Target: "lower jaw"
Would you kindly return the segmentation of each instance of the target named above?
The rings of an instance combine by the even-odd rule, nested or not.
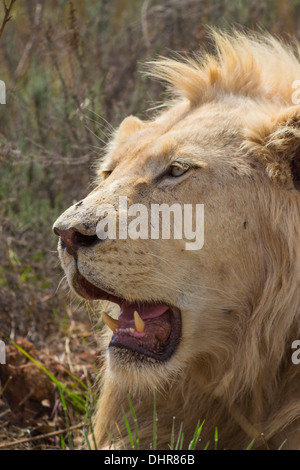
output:
[[[130,374],[130,376],[126,375],[130,372],[134,372],[134,376],[136,379],[135,373],[140,370],[145,371],[145,368],[157,368],[164,367],[168,364],[168,360],[160,360],[150,356],[143,353],[139,353],[138,351],[121,347],[118,347],[110,344],[107,351],[108,353],[110,367],[117,375],[121,374],[125,374],[124,379],[133,378]],[[144,379],[147,379],[147,373],[144,377]],[[139,377],[138,382],[140,379],[140,375]],[[170,356],[169,360],[172,358]],[[148,377],[150,380],[150,376]],[[151,380],[153,380],[152,376]]]
[[[137,347],[134,348],[129,345],[122,343],[117,342],[119,341],[112,340],[109,345],[109,350],[114,350],[116,354],[120,353],[124,356],[125,350],[128,354],[128,358],[130,356],[136,360],[141,360],[145,361],[150,360],[150,362],[164,363],[172,357],[174,351],[163,353],[160,354]]]

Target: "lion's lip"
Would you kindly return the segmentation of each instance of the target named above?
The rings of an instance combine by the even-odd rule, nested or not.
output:
[[[85,298],[93,300],[106,300],[116,303],[120,306],[120,314],[118,320],[108,318],[108,325],[113,331],[113,335],[108,348],[117,348],[126,349],[160,361],[164,361],[170,358],[174,352],[179,342],[181,334],[181,313],[179,309],[164,303],[154,302],[130,302],[111,293],[109,293],[95,286],[91,283],[83,276],[78,271],[73,280],[73,286],[77,293]],[[136,322],[134,318],[135,312],[138,312],[140,318],[143,324],[143,331],[136,327]]]
[[[73,278],[72,284],[74,289],[77,293],[77,294],[86,299],[91,300],[105,300],[113,302],[121,305],[123,299],[113,294],[103,290],[97,287],[86,279],[78,270]]]

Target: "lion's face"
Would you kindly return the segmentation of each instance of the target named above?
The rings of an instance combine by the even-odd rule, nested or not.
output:
[[[120,308],[110,317],[105,317],[107,323],[113,331],[107,329],[108,354],[111,368],[117,374],[135,372],[132,377],[139,379],[138,371],[147,369],[152,380],[151,370],[168,380],[169,373],[179,372],[183,365],[208,352],[220,353],[220,361],[224,360],[221,350],[225,341],[227,349],[236,327],[242,310],[246,314],[249,304],[258,292],[263,270],[262,248],[266,234],[260,230],[260,222],[269,223],[269,232],[273,230],[268,211],[268,197],[262,198],[257,189],[263,180],[265,196],[273,190],[260,165],[242,150],[244,118],[238,99],[229,97],[220,104],[210,103],[192,111],[187,101],[178,104],[152,122],[144,123],[130,116],[123,122],[97,175],[97,186],[87,197],[64,212],[54,224],[54,230],[60,237],[58,249],[61,262],[71,288],[80,296],[87,299],[104,299],[117,304]],[[131,239],[99,239],[95,231],[99,218],[97,211],[102,204],[110,204],[117,208],[120,195],[127,198],[129,205],[138,203],[150,208],[151,204],[204,204],[204,244],[200,250],[186,250],[186,239]],[[247,106],[243,98],[243,110]]]

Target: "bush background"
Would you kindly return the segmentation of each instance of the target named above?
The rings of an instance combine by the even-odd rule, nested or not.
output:
[[[97,356],[97,343],[90,336],[90,320],[83,305],[70,298],[55,251],[57,241],[51,230],[54,220],[69,205],[85,196],[90,190],[94,163],[99,157],[112,129],[129,113],[147,119],[149,109],[164,99],[165,94],[161,85],[151,81],[142,73],[143,63],[160,55],[169,56],[172,52],[191,53],[201,48],[212,49],[207,26],[229,28],[233,25],[254,29],[262,28],[286,39],[292,36],[300,37],[300,0],[249,0],[86,0],[15,0],[11,18],[0,40],[0,79],[6,83],[6,105],[0,105],[0,331],[12,339],[24,338],[45,354],[44,361],[52,357],[74,371],[79,355],[92,350]],[[33,427],[24,410],[14,398],[14,378],[8,388],[4,367],[0,365],[0,380],[6,391],[0,394],[0,418],[6,439],[16,439],[24,434],[24,426]],[[57,445],[57,441],[51,441],[51,445]]]

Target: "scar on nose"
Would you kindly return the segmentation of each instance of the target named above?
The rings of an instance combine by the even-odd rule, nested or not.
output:
[[[78,201],[80,202],[76,203],[75,207],[77,208],[78,207],[83,204],[83,201]]]

